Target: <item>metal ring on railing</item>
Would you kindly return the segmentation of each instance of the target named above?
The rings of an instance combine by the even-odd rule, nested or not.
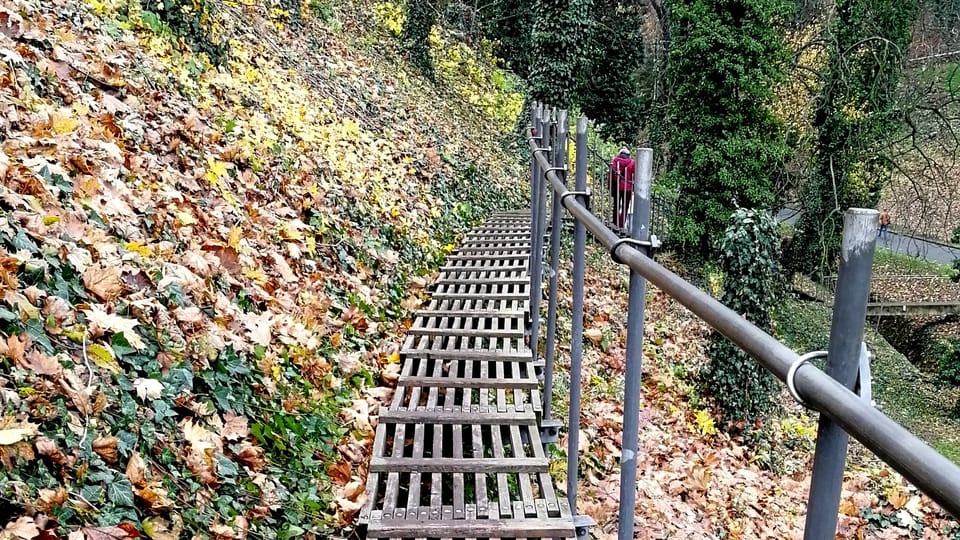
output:
[[[566,208],[564,202],[567,197],[574,196],[584,196],[588,207],[590,202],[591,193],[587,191],[568,191],[560,196],[560,203],[563,208]]]
[[[548,146],[549,147],[540,147],[533,150],[533,151],[534,156],[537,152],[548,152],[552,151],[552,147]]]
[[[827,351],[813,351],[800,356],[790,365],[785,379],[789,393],[798,403],[806,408],[812,408],[799,395],[795,385],[795,376],[798,369],[804,364],[813,359],[827,356]]]
[[[552,171],[561,171],[568,172],[568,168],[565,164],[564,166],[558,167],[550,167],[543,171],[544,176],[545,175]]]
[[[628,244],[640,248],[648,248],[652,246],[651,241],[632,239],[634,238],[620,238],[610,247],[610,255],[612,260],[617,264],[625,264],[625,261],[621,260],[616,253],[618,248],[622,245]]]

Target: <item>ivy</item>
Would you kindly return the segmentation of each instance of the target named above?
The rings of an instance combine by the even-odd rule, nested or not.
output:
[[[739,208],[734,214],[720,244],[720,267],[724,275],[722,302],[754,324],[767,331],[771,331],[771,310],[777,299],[779,290],[778,281],[779,238],[776,222],[770,214]],[[748,356],[738,347],[715,331],[710,337],[709,362],[700,375],[707,394],[711,395],[727,421],[731,423],[742,421],[747,428],[767,413],[772,407],[772,397],[778,389],[777,381],[760,364]]]
[[[714,249],[712,240],[721,236],[736,205],[754,208],[770,208],[775,202],[772,190],[773,180],[787,153],[780,123],[769,108],[775,86],[783,77],[783,69],[787,56],[778,27],[789,14],[789,3],[784,0],[749,0],[714,2],[703,0],[673,0],[669,5],[673,35],[667,75],[672,94],[666,126],[672,161],[663,181],[678,187],[680,213],[671,227],[671,241],[677,241],[688,253],[709,255]]]
[[[896,92],[904,59],[911,41],[911,27],[918,14],[917,1],[877,2],[870,0],[839,0],[837,4],[828,52],[829,58],[822,77],[822,91],[817,100],[813,123],[817,131],[816,154],[813,174],[802,193],[803,212],[791,250],[790,260],[793,270],[809,272],[833,267],[840,250],[843,211],[851,207],[875,207],[879,201],[881,188],[892,172],[891,163],[883,150],[891,137],[896,134],[901,123],[896,105]]]
[[[221,39],[216,25],[213,4],[208,0],[140,0],[143,22],[156,33],[162,32],[166,26],[196,52],[205,53],[214,65],[220,65],[226,60],[229,49],[226,39]]]
[[[540,102],[565,109],[571,109],[578,72],[585,64],[586,59],[582,45],[582,40],[586,35],[591,14],[592,0],[537,0],[534,5],[534,18],[531,33],[531,65],[528,80],[531,98]]]
[[[435,70],[433,60],[430,54],[429,35],[437,19],[439,8],[435,0],[412,0],[409,5],[408,12],[403,24],[402,41],[410,56],[411,63],[422,71],[424,75],[432,82],[435,78]]]

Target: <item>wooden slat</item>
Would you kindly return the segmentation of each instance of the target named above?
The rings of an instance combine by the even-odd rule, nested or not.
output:
[[[532,362],[532,353],[528,351],[511,351],[507,352],[503,351],[484,350],[474,351],[426,351],[419,349],[403,349],[401,354],[418,358],[426,358],[442,360],[474,360],[487,361],[510,362],[518,361],[525,362]]]
[[[458,472],[467,473],[536,473],[549,472],[549,458],[502,458],[495,455],[495,458],[456,458],[434,457],[425,458],[387,457],[372,457],[370,463],[370,472],[410,472],[417,471],[421,473],[454,473]],[[499,426],[491,426],[495,430],[499,431]]]
[[[521,310],[491,310],[487,311],[455,310],[433,310],[427,309],[414,312],[414,317],[462,317],[478,319],[485,318],[519,318],[525,316],[526,312]]]
[[[537,379],[529,378],[495,378],[491,379],[442,377],[423,377],[415,376],[405,377],[401,376],[397,385],[428,387],[473,389],[478,388],[505,388],[536,389],[540,387]]]
[[[514,329],[487,329],[465,330],[448,330],[442,329],[420,328],[414,326],[408,329],[408,335],[414,335],[437,336],[452,336],[489,337],[513,337],[520,338],[524,336],[524,331],[522,328]]]

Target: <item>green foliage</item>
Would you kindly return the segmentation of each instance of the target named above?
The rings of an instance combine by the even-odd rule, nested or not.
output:
[[[951,237],[951,243],[956,244],[960,244],[960,226],[958,226],[953,229]]]
[[[787,153],[780,124],[769,108],[775,86],[783,77],[782,71],[787,55],[777,26],[789,13],[789,3],[784,0],[751,0],[716,2],[704,0],[675,0],[669,3],[673,36],[667,75],[672,94],[666,126],[672,162],[664,180],[679,188],[678,206],[682,211],[672,225],[670,238],[694,254],[711,254],[715,248],[711,239],[721,238],[731,212],[737,205],[753,208],[770,208],[774,205],[773,180]]]
[[[413,65],[419,68],[426,77],[431,80],[435,80],[435,72],[433,60],[430,54],[429,39],[432,28],[436,22],[439,9],[436,0],[413,0],[409,3],[407,15],[404,21],[402,33],[402,41],[410,56],[410,60]]]
[[[896,103],[896,92],[903,60],[910,45],[912,24],[918,13],[917,1],[877,2],[870,0],[841,0],[836,3],[836,14],[831,31],[827,63],[822,76],[822,90],[817,100],[813,123],[817,131],[816,155],[812,178],[802,191],[803,212],[789,258],[794,270],[809,272],[832,268],[840,251],[843,211],[851,207],[875,207],[879,200],[881,187],[891,174],[891,164],[883,149],[889,139],[896,134],[900,121]]]
[[[586,69],[580,70],[580,78],[577,96],[578,105],[584,114],[596,121],[598,130],[603,137],[618,141],[637,142],[645,112],[649,105],[642,88],[640,67],[643,63],[643,43],[644,13],[639,4],[620,4],[618,0],[596,0],[593,11],[596,16],[589,21],[588,33],[583,46],[586,58]]]
[[[591,14],[592,0],[537,0],[534,5],[534,16],[531,34],[531,63],[528,81],[531,97],[536,101],[565,109],[571,109],[574,99],[574,93],[578,72],[584,67],[586,60],[585,52],[581,45],[587,33]]]
[[[513,72],[522,78],[526,78],[529,74],[531,43],[531,29],[533,16],[533,3],[526,0],[505,0],[488,4],[489,10],[482,10],[484,35],[495,43],[495,51],[498,57],[502,58]]]
[[[205,53],[214,65],[221,65],[226,59],[229,49],[226,39],[219,35],[218,27],[215,22],[214,4],[208,0],[140,0],[143,22],[155,32],[159,33],[162,29],[161,22],[196,52]]]
[[[956,385],[960,385],[960,338],[951,338],[946,341],[942,342],[936,344],[933,350],[933,357],[936,359],[938,367],[938,376],[944,381]]]
[[[771,327],[771,311],[781,289],[777,283],[779,248],[776,220],[766,213],[739,208],[733,215],[720,246],[720,265],[724,275],[722,302],[761,328],[769,331]],[[722,411],[725,420],[734,423],[742,420],[747,428],[768,412],[772,405],[771,397],[778,389],[776,381],[763,367],[718,333],[712,333],[710,340],[710,361],[701,374],[705,389]]]

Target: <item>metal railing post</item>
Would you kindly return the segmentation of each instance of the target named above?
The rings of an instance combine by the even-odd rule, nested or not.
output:
[[[562,209],[559,196],[550,189],[552,204],[550,245],[549,294],[548,317],[543,386],[543,418],[541,424],[541,440],[545,448],[551,443],[557,442],[560,423],[552,419],[553,376],[556,353],[556,341],[558,298],[558,277],[561,243],[562,221]],[[552,164],[566,183],[568,120],[567,111],[559,111],[556,135],[551,145],[554,149]]]
[[[581,399],[583,339],[584,323],[584,290],[585,268],[586,227],[581,221],[576,219],[574,227],[573,266],[572,286],[573,290],[570,365],[570,377],[567,460],[567,495],[572,514],[577,518],[578,514],[576,504],[579,473],[579,442]],[[587,121],[585,117],[580,117],[577,122],[576,133],[576,157],[575,190],[582,192],[586,190],[587,158]],[[577,537],[585,539],[587,534],[587,520],[579,520],[583,526],[577,526]],[[581,197],[577,196],[579,203],[586,204]]]
[[[646,279],[638,272],[631,268],[629,288],[624,405],[624,421],[623,425],[618,539],[629,540],[633,538],[635,517],[639,412],[641,387],[643,334],[646,288]],[[640,241],[650,241],[650,188],[652,180],[652,149],[642,148],[637,150],[637,165],[635,171],[635,187],[633,193],[634,211],[631,226],[631,238]]]
[[[840,266],[836,287],[826,373],[847,389],[853,390],[857,379],[866,311],[879,217],[877,210],[852,208],[845,212]],[[830,540],[835,539],[842,483],[849,437],[846,431],[826,415],[820,415],[804,535],[805,540]]]
[[[544,206],[543,201],[547,187],[544,181],[544,172],[538,164],[534,172],[531,202],[531,254],[529,271],[531,280],[530,303],[531,328],[530,335],[530,347],[535,367],[539,361],[540,308],[542,299],[542,254],[543,234],[542,229]],[[550,140],[546,132],[547,125],[544,121],[543,116],[545,109],[542,105],[538,105],[534,120],[534,124],[539,142],[538,147],[545,149],[549,146]]]

